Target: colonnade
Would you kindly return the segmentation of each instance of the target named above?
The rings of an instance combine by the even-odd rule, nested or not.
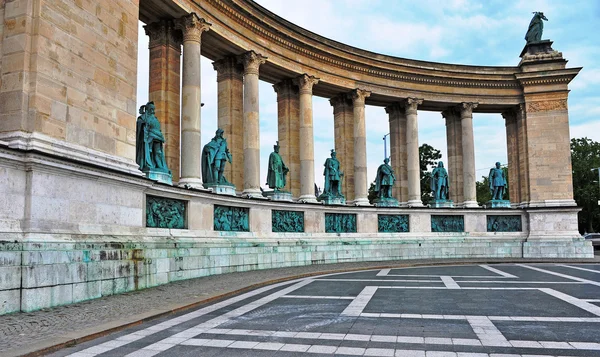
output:
[[[202,33],[210,29],[211,24],[192,13],[179,19],[163,21],[146,26],[146,32],[150,37],[150,99],[155,101],[158,116],[164,123],[167,139],[176,143],[165,147],[168,164],[173,170],[173,179],[181,186],[202,188],[202,181],[200,164],[201,146],[201,95],[200,53]],[[218,126],[223,129],[234,161],[227,169],[226,175],[245,197],[262,197],[260,186],[259,96],[259,77],[261,65],[269,59],[253,50],[239,55],[229,55],[214,62],[213,67],[217,71],[218,99]],[[287,189],[301,202],[316,202],[314,187],[315,167],[312,99],[314,87],[320,80],[307,72],[293,78],[285,78],[273,86],[277,94],[278,112],[278,135],[281,148],[280,154],[290,169]],[[342,190],[351,204],[369,206],[366,147],[365,101],[371,94],[368,90],[356,88],[350,91],[340,93],[331,98],[335,131],[335,146],[344,174]],[[391,161],[397,176],[395,194],[400,203],[413,207],[423,206],[421,199],[418,129],[418,109],[424,99],[409,97],[389,105],[385,109],[389,116],[391,151]],[[450,198],[459,206],[476,208],[475,167],[472,114],[478,103],[466,102],[452,105],[442,112],[447,128],[448,156],[447,160],[452,186]],[[181,95],[178,86],[179,45],[183,45],[183,62]],[[179,138],[179,119],[174,115],[160,117],[165,113],[177,113],[178,98],[181,97],[181,125]],[[177,169],[181,163],[179,178]],[[178,36],[176,30],[180,30],[182,35]]]

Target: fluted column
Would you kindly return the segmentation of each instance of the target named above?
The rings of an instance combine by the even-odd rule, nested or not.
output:
[[[278,114],[278,136],[280,148],[279,152],[283,160],[290,171],[287,176],[286,188],[292,193],[292,197],[297,198],[300,196],[300,143],[299,94],[298,87],[294,85],[291,79],[286,79],[272,86],[277,94]]]
[[[354,121],[353,104],[351,99],[347,93],[341,93],[330,99],[330,103],[333,108],[334,120],[334,124],[335,150],[337,154],[337,158],[340,162],[340,168],[344,174],[341,186],[341,191],[345,196],[347,201],[353,201],[355,196],[354,193]]]
[[[367,160],[366,157],[366,137],[365,114],[365,99],[370,96],[371,92],[363,89],[356,89],[351,92],[351,97],[353,101],[354,127],[354,178],[355,182],[354,191],[355,195],[354,200],[354,205],[360,206],[369,205],[368,196]]]
[[[243,115],[244,129],[243,140],[244,162],[244,185],[243,196],[248,197],[263,198],[260,188],[260,147],[259,114],[259,69],[260,65],[266,62],[267,57],[260,55],[253,51],[250,51],[240,56],[239,60],[244,66],[244,86]]]
[[[478,207],[476,196],[476,184],[475,163],[474,140],[472,116],[473,109],[477,107],[479,103],[469,103],[465,102],[460,105],[461,115],[462,141],[463,155],[463,180],[464,200],[463,207],[467,208],[472,207]]]
[[[226,165],[224,175],[229,181],[235,185],[238,190],[242,189],[244,185],[244,174],[243,165],[244,161],[243,150],[243,134],[244,130],[243,121],[243,70],[237,62],[235,57],[229,56],[213,63],[213,66],[217,73],[218,111],[218,127],[224,131],[224,136],[227,140],[229,149],[232,155],[232,161],[231,165]]]
[[[422,104],[423,100],[415,98],[407,98],[405,104],[405,110],[407,122],[406,127],[407,162],[408,199],[407,204],[410,207],[419,207],[423,206],[422,202],[420,184],[420,159],[419,152],[418,129],[418,116],[417,111],[418,105]]]
[[[299,115],[300,123],[299,127],[300,145],[300,193],[299,202],[317,202],[314,192],[314,145],[313,122],[312,99],[312,88],[318,82],[318,78],[304,74],[294,79],[294,83],[299,86]]]
[[[201,72],[200,63],[201,34],[209,29],[210,24],[198,17],[194,12],[179,19],[176,24],[177,28],[183,31],[183,67],[182,90],[181,121],[181,177],[179,181],[179,186],[186,185],[198,188],[202,187],[200,158],[201,144]]]
[[[179,181],[180,165],[180,64],[182,37],[181,32],[176,30],[173,20],[161,20],[144,26],[145,33],[149,38],[149,101],[154,101],[156,116],[160,122],[162,131],[166,140],[164,147],[164,152],[167,165],[172,173],[172,179],[175,184]]]
[[[390,140],[390,148],[391,164],[395,172],[396,180],[394,184],[393,193],[395,198],[405,206],[408,200],[407,147],[406,143],[407,137],[406,133],[407,127],[406,113],[404,108],[399,102],[385,107],[386,112],[389,116]]]
[[[460,111],[458,107],[454,106],[443,111],[441,115],[445,118],[446,124],[447,146],[447,160],[446,164],[448,168],[449,182],[449,198],[458,206],[464,201],[463,188],[463,175],[462,134],[460,118]]]

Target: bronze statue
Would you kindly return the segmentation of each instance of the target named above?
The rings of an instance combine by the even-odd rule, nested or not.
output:
[[[344,173],[340,171],[340,163],[337,159],[335,150],[331,150],[331,157],[326,159],[324,171],[324,177],[325,175],[324,183],[323,196],[334,196],[332,197],[342,196],[341,189],[341,181]]]
[[[220,128],[216,131],[216,135],[211,140],[211,141],[204,146],[201,157],[201,166],[203,181],[204,184],[209,184],[213,185],[218,184],[229,184],[223,175],[226,163],[226,161],[232,162],[232,157],[227,146],[226,140],[223,136],[224,131]]]
[[[389,158],[384,158],[384,164],[380,165],[377,171],[375,182],[376,184],[375,191],[380,199],[387,198],[392,198],[392,189],[393,185],[396,180],[393,169],[389,164]]]
[[[533,43],[541,41],[543,29],[543,21],[548,21],[548,19],[544,16],[543,12],[534,12],[534,15],[529,25],[527,32],[525,36],[525,40],[527,41],[527,44]]]
[[[139,110],[140,115],[137,119],[136,128],[136,161],[139,166],[140,170],[146,173],[150,171],[171,173],[167,166],[163,149],[165,139],[161,131],[159,122],[155,115],[155,106],[153,101],[141,106]]]
[[[504,171],[501,167],[500,162],[496,162],[495,167],[490,169],[490,172],[488,177],[489,185],[491,192],[492,196],[492,200],[502,200],[504,196],[505,188],[507,183]]]
[[[286,186],[286,176],[289,171],[288,167],[284,163],[282,158],[279,153],[280,145],[278,140],[274,146],[274,152],[271,153],[269,157],[268,169],[267,180],[266,184],[271,188],[275,190],[279,190]]]
[[[448,200],[448,189],[449,187],[448,174],[446,170],[442,161],[439,161],[438,165],[433,171],[431,177],[431,188],[434,194],[434,199],[439,200]]]

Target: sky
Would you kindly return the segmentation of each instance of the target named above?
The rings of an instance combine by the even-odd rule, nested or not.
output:
[[[600,23],[600,0],[422,0],[418,1],[392,0],[255,0],[259,5],[295,24],[320,35],[352,46],[378,53],[411,59],[458,64],[496,66],[516,66],[520,61],[519,55],[525,44],[524,36],[534,11],[542,11],[548,19],[544,24],[543,39],[554,40],[553,48],[563,53],[563,57],[569,61],[566,67],[584,67],[578,76],[571,82],[569,100],[570,134],[572,138],[587,137],[600,142],[600,43],[596,36]],[[500,114],[473,114],[476,161],[476,172],[478,179],[487,174],[496,161],[507,163],[505,125]],[[276,95],[271,84],[261,81],[259,87],[261,163],[261,184],[265,187],[268,157],[277,138],[277,108]],[[315,154],[315,182],[322,188],[322,166],[334,144],[333,110],[327,99],[314,96],[313,103]],[[385,156],[383,136],[389,132],[388,117],[383,107],[366,106],[368,181],[374,180],[376,171]],[[203,57],[201,62],[202,88],[202,146],[211,140],[217,127],[217,91],[216,74],[209,59]],[[446,140],[445,123],[440,113],[419,111],[419,144],[426,143],[442,151],[442,160],[446,162]],[[138,65],[138,106],[146,103],[148,95],[148,39],[140,26]]]

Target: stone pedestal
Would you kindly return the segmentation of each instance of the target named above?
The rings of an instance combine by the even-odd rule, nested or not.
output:
[[[346,204],[346,200],[344,196],[340,195],[341,196],[322,195],[317,198],[317,199],[320,203],[321,202],[326,205],[344,205]]]
[[[214,193],[221,195],[225,195],[236,196],[236,190],[234,185],[232,184],[204,184],[205,188],[210,190]]]
[[[144,172],[145,176],[149,179],[154,180],[158,182],[163,183],[170,185],[172,185],[172,175],[173,174],[162,171],[149,170]]]
[[[486,203],[486,208],[511,208],[511,204],[509,200],[491,200],[487,202]]]
[[[544,54],[555,54],[553,53],[560,54],[552,48],[553,41],[549,40],[542,40],[538,42],[530,43],[525,45],[519,57],[523,58],[533,56]],[[560,56],[562,60],[562,55],[560,55]]]
[[[397,199],[395,198],[377,198],[379,199],[375,199],[373,203],[375,207],[399,207],[399,203]]]
[[[430,206],[433,208],[454,208],[454,202],[451,200],[434,200],[431,204]]]
[[[263,192],[263,196],[271,200],[276,201],[293,202],[292,196],[291,192],[285,191],[272,190],[270,191],[265,191]]]

